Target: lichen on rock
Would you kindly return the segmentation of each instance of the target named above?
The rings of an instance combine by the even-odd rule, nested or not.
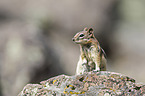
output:
[[[81,75],[68,76],[64,75],[60,75],[49,79],[44,81],[40,82],[40,84],[27,84],[24,88],[19,94],[18,96],[40,96],[44,95],[47,96],[98,96],[113,96],[111,95],[118,96],[124,96],[128,95],[128,96],[132,95],[141,96],[144,94],[145,96],[145,85],[137,83],[135,83],[135,80],[127,76],[123,75],[119,73],[104,71],[100,71],[98,72],[95,71],[91,72],[87,72]]]

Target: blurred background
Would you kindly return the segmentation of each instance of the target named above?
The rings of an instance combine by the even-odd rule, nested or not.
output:
[[[0,0],[0,96],[16,96],[23,88],[27,83],[38,83],[43,80],[47,80],[48,78],[62,74],[71,75],[75,74],[76,65],[78,61],[80,52],[79,51],[79,46],[74,43],[71,38],[79,31],[86,27],[90,27],[94,28],[94,33],[96,37],[105,51],[107,55],[108,63],[108,71],[118,72],[129,76],[135,79],[139,82],[145,83],[145,5],[145,0],[56,0]]]

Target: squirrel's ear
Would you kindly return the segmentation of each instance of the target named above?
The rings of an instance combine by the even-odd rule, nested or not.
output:
[[[88,30],[87,27],[86,28],[85,27],[83,31],[87,31]]]
[[[88,31],[89,33],[93,33],[93,29],[91,28],[89,28]]]

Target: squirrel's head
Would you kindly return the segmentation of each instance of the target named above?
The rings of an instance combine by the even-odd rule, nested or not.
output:
[[[91,42],[91,40],[95,38],[93,34],[93,29],[92,28],[86,29],[88,28],[84,28],[84,30],[80,32],[77,33],[72,39],[75,43],[80,44],[89,44],[87,43]]]

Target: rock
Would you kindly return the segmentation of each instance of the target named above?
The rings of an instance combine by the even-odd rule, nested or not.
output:
[[[30,96],[34,95],[36,96],[40,95],[51,96],[78,96],[76,95],[83,96],[97,96],[95,95],[104,96],[123,96],[128,96],[132,95],[139,96],[145,95],[145,85],[137,83],[135,83],[135,80],[127,76],[123,75],[119,73],[104,71],[102,71],[98,72],[94,71],[92,72],[88,72],[81,75],[70,76],[64,75],[60,75],[49,79],[44,81],[40,82],[40,84],[27,84],[24,88],[19,94],[18,96],[26,96],[26,95]]]

